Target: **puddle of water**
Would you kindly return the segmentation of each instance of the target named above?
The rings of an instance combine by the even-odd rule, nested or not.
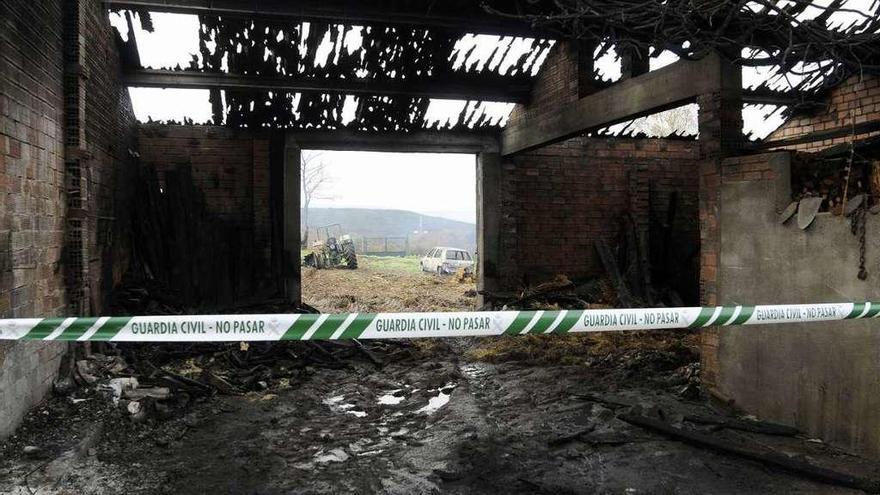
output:
[[[396,405],[400,403],[405,399],[403,395],[396,396],[401,390],[399,389],[390,391],[379,397],[377,403],[381,405]]]
[[[415,412],[418,413],[432,414],[444,406],[450,401],[452,393],[456,384],[450,383],[439,389],[435,389],[439,392],[438,395],[430,398],[428,404]]]
[[[451,394],[445,394],[441,392],[441,393],[436,396],[429,399],[429,403],[424,407],[416,411],[416,413],[422,413],[431,414],[435,412],[448,403],[451,397]]]
[[[391,433],[390,435],[392,438],[401,436],[406,435],[410,431],[406,428],[400,428],[400,429],[396,431]]]
[[[355,406],[354,404],[342,403],[344,396],[333,396],[323,400],[322,403],[328,406],[332,411],[354,415],[359,418],[368,416],[367,415],[366,411],[354,410]]]
[[[342,449],[334,449],[328,452],[319,451],[315,456],[315,461],[319,463],[338,462],[343,462],[349,459],[349,455]]]

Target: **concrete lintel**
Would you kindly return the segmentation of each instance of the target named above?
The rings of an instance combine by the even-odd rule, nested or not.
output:
[[[497,133],[449,131],[435,131],[429,130],[406,133],[373,133],[344,130],[319,130],[317,131],[288,131],[286,138],[287,146],[302,149],[313,149],[343,151],[365,151],[421,153],[465,153],[470,154],[499,152],[500,146]]]
[[[334,79],[307,77],[276,77],[174,70],[141,69],[124,75],[124,84],[134,87],[209,89],[238,89],[322,93],[336,93],[356,95],[379,95],[504,102],[527,102],[532,84],[523,80],[505,81],[500,77],[465,76],[454,79],[444,80],[433,78],[423,78],[416,80],[376,80],[368,78]]]
[[[502,133],[502,155],[506,156],[563,140],[585,132],[653,113],[694,101],[698,95],[716,92],[723,86],[721,66],[723,62],[720,56],[714,53],[696,61],[680,61],[652,72],[621,81],[601,91],[584,97],[560,110],[535,119],[526,119],[517,125],[506,127]]]

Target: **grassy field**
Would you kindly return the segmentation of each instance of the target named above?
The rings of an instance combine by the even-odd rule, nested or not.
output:
[[[362,255],[358,254],[357,258],[360,267],[379,271],[421,273],[420,264],[420,257],[415,255],[403,257],[390,257]],[[304,249],[301,252],[301,260],[312,251]]]
[[[358,260],[359,264],[374,270],[385,271],[421,273],[420,262],[420,257],[416,256],[396,257],[387,257],[359,255]]]

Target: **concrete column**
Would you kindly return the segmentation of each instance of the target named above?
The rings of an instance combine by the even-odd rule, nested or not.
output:
[[[699,175],[700,265],[700,297],[702,305],[715,305],[724,303],[723,296],[717,291],[720,284],[718,264],[721,256],[720,191],[722,172],[722,162],[725,157],[734,156],[740,151],[743,142],[742,127],[742,88],[741,67],[731,63],[719,54],[711,54],[717,62],[712,69],[719,71],[720,86],[714,91],[698,96],[699,112],[698,116],[700,155]],[[715,394],[717,390],[720,327],[706,328],[701,334],[701,378],[706,389]]]
[[[300,220],[301,160],[301,149],[291,146],[289,142],[285,148],[283,170],[283,211],[282,215],[283,227],[283,263],[285,294],[291,303],[297,304],[301,303]]]
[[[501,195],[500,186],[502,171],[500,154],[483,152],[477,155],[476,164],[477,226],[477,241],[478,271],[477,290],[497,290],[500,285],[500,273],[499,269],[500,253],[501,205]],[[477,303],[479,308],[483,303],[483,296],[479,295]]]
[[[720,191],[721,163],[724,158],[736,155],[741,149],[743,140],[742,129],[742,88],[741,67],[730,62],[721,55],[717,54],[708,55],[718,61],[712,68],[720,73],[720,85],[715,91],[698,96],[697,101],[699,107],[698,122],[699,127],[700,167],[701,280],[700,285],[701,303],[707,305],[717,305],[717,263],[719,252],[718,196]]]

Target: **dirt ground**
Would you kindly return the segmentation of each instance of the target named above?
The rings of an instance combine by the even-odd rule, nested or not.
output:
[[[860,493],[856,490],[815,481],[761,463],[691,445],[624,421],[626,413],[655,418],[730,443],[861,476],[877,476],[877,465],[800,435],[778,436],[709,426],[686,419],[696,416],[730,420],[730,411],[707,400],[699,389],[697,357],[690,334],[663,333],[624,336],[508,339],[454,339],[396,343],[375,347],[379,365],[363,354],[349,354],[336,366],[271,363],[271,380],[252,389],[190,397],[176,389],[172,397],[155,405],[154,413],[137,420],[114,404],[99,384],[77,388],[66,395],[58,394],[33,411],[17,434],[0,446],[0,494],[187,494],[218,493],[242,494],[431,493],[471,494],[598,493],[621,494]],[[457,309],[471,287],[434,275],[366,269],[356,271],[360,280],[341,296],[334,289],[350,271],[325,271],[304,276],[305,299],[322,310]],[[182,351],[167,364],[182,373],[189,367],[206,366],[215,358],[195,360]],[[290,356],[303,354],[305,343],[279,343]],[[239,356],[268,350],[235,346],[227,355]]]
[[[449,311],[473,310],[476,302],[475,283],[471,282],[461,282],[451,276],[442,277],[419,271],[417,258],[388,258],[360,256],[358,270],[318,270],[304,267],[302,273],[302,297],[304,302],[324,312],[356,311],[365,312]]]

